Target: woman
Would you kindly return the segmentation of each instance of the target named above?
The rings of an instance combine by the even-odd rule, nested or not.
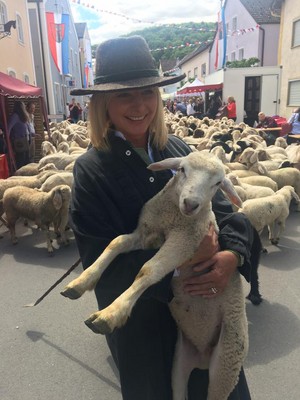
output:
[[[227,109],[228,113],[228,119],[233,119],[231,120],[236,121],[237,117],[236,110],[236,103],[234,97],[230,96],[231,97],[228,97]]]
[[[72,95],[92,94],[89,113],[90,136],[92,148],[77,160],[74,169],[74,182],[70,216],[78,247],[84,268],[88,267],[101,253],[111,240],[120,234],[131,233],[136,227],[140,211],[145,203],[163,188],[172,176],[172,171],[160,171],[154,173],[147,169],[147,164],[169,157],[184,156],[192,150],[176,136],[168,136],[163,113],[163,105],[158,88],[182,80],[184,76],[160,77],[146,42],[139,36],[108,40],[98,47],[97,53],[95,86],[87,89],[74,89]],[[176,326],[169,312],[168,303],[173,297],[170,287],[171,273],[160,282],[150,287],[137,302],[127,323],[121,328],[106,336],[107,342],[120,374],[122,396],[123,400],[172,400],[171,379],[172,361],[177,334]],[[232,214],[231,206],[219,192],[214,199],[214,208],[220,228],[219,240],[220,252],[216,246],[214,232],[210,232],[200,245],[199,264],[194,268],[198,272],[211,267],[211,272],[193,277],[187,282],[186,291],[194,295],[214,297],[223,291],[234,270],[240,265],[242,274],[249,275],[250,253],[254,232],[247,219],[240,213]],[[99,309],[105,308],[131,284],[143,264],[155,254],[155,250],[138,250],[118,256],[108,267],[95,288]],[[208,375],[207,371],[194,370],[189,385],[189,400],[207,398]],[[249,400],[250,396],[243,370],[239,382],[230,396],[231,400]]]
[[[24,103],[20,101],[15,101],[13,111],[8,123],[8,134],[11,141],[15,156],[16,165],[17,169],[29,163],[29,156],[30,134],[28,125],[29,117]]]
[[[35,138],[36,134],[35,130],[34,115],[36,106],[35,102],[31,101],[29,101],[26,105],[26,109],[29,118],[28,127],[30,135],[29,138],[29,162],[34,162],[35,152]]]

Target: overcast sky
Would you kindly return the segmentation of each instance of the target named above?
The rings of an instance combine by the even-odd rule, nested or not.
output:
[[[92,44],[97,44],[107,39],[112,38],[138,30],[163,24],[170,24],[174,23],[178,24],[186,22],[217,22],[217,14],[220,8],[221,0],[139,0],[110,0],[104,3],[98,0],[81,0],[81,3],[86,4],[86,6],[73,3],[73,0],[70,0],[74,22],[87,22],[90,36]]]

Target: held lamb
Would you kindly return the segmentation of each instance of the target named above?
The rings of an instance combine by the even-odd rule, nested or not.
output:
[[[192,258],[203,237],[207,233],[211,222],[217,230],[215,217],[211,205],[211,199],[219,187],[226,190],[232,200],[240,205],[240,199],[236,195],[230,182],[225,176],[222,162],[212,155],[194,152],[185,157],[168,159],[148,166],[153,170],[176,169],[177,173],[168,183],[163,190],[147,202],[143,208],[136,230],[131,234],[119,236],[112,241],[97,260],[76,279],[65,288],[61,295],[74,299],[79,297],[87,290],[92,290],[108,265],[118,254],[139,249],[160,248],[153,258],[144,264],[132,285],[108,307],[91,315],[85,324],[97,333],[108,333],[125,324],[137,299],[149,286],[157,282],[173,270]],[[183,335],[179,334],[173,365],[173,400],[184,400],[189,374],[196,367],[209,368],[209,379],[208,400],[226,400],[236,385],[241,367],[247,353],[248,343],[247,323],[245,311],[245,303],[240,275],[238,271],[234,273],[225,291],[212,299],[206,299],[199,296],[190,296],[182,292],[183,278],[192,273],[192,267],[181,268],[179,277],[172,280],[174,297],[169,307]],[[182,365],[186,348],[196,347],[199,354],[197,361],[187,356],[188,364]],[[183,336],[188,339],[183,346],[180,340]]]
[[[46,231],[48,253],[52,254],[54,250],[52,245],[49,228],[53,222],[55,233],[61,237],[61,242],[67,245],[67,240],[65,236],[65,230],[68,219],[68,210],[71,194],[71,190],[69,186],[65,185],[61,185],[56,187],[47,193],[26,187],[20,186],[13,187],[6,190],[2,200],[3,209],[6,214],[7,225],[10,231],[12,243],[15,244],[18,242],[15,231],[15,225],[20,216],[33,221],[43,230]]]

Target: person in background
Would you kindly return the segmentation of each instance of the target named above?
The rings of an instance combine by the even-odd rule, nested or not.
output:
[[[295,109],[294,110],[291,116],[288,121],[292,126],[290,133],[291,134],[300,134],[300,107],[299,107]]]
[[[233,96],[229,96],[228,99],[227,106],[228,116],[227,114],[228,119],[233,119],[231,120],[236,121],[237,117],[236,107],[236,103],[234,98]]]
[[[297,138],[292,136],[293,135],[300,135],[300,107],[294,109],[292,114],[288,121],[288,122],[291,126],[291,127],[290,131],[286,137],[287,142],[288,144],[295,143],[299,143],[300,141],[300,139]]]
[[[206,116],[212,119],[214,119],[216,116],[220,107],[222,106],[222,102],[219,95],[216,93],[211,97],[210,101],[209,106],[207,110]]]
[[[204,101],[202,97],[198,97],[194,106],[195,114],[196,117],[201,118],[202,118],[204,111]]]
[[[5,154],[7,152],[7,148],[4,132],[2,128],[2,124],[0,122],[0,154]]]
[[[193,99],[189,99],[187,106],[186,112],[187,114],[187,116],[194,115],[195,113],[194,104]]]
[[[31,101],[29,101],[26,105],[26,110],[28,114],[29,118],[28,127],[30,135],[29,136],[29,162],[34,162],[35,152],[35,140],[36,132],[35,128],[34,115],[36,107],[36,106],[35,102]]]
[[[30,135],[28,123],[29,123],[29,116],[26,110],[25,102],[19,101],[15,101],[13,111],[13,113],[10,117],[8,123],[8,135],[11,141],[15,156],[16,165],[17,169],[29,163],[29,145]]]
[[[69,108],[70,118],[73,123],[77,123],[81,116],[82,110],[80,103],[76,103],[76,102],[75,98],[72,98],[72,100],[70,104],[69,103]]]
[[[255,128],[273,128],[278,127],[278,126],[274,118],[267,116],[263,112],[259,112],[258,115],[258,123]]]
[[[136,228],[140,212],[144,204],[161,190],[173,175],[171,170],[152,172],[147,169],[148,164],[171,157],[180,157],[189,154],[192,150],[179,137],[168,135],[159,87],[174,84],[186,76],[159,76],[146,41],[139,36],[107,40],[98,46],[96,60],[96,78],[94,87],[72,90],[72,95],[92,95],[89,112],[89,130],[92,148],[77,159],[74,168],[74,182],[70,207],[70,225],[73,229],[84,269],[91,265],[113,239],[121,234],[130,233]],[[130,317],[124,326],[105,336],[119,373],[123,400],[172,400],[171,377],[173,358],[177,334],[177,328],[167,305],[172,299],[171,283],[173,272],[146,290],[137,301]],[[186,292],[192,295],[214,298],[224,291],[232,273],[240,266],[240,272],[246,276],[250,273],[251,263],[250,259],[255,233],[246,217],[241,213],[233,213],[231,205],[219,190],[213,201],[213,207],[220,228],[219,243],[215,232],[211,231],[200,245],[194,276],[186,282]],[[156,250],[138,250],[119,255],[109,266],[100,279],[95,289],[99,309],[105,308],[125,290],[129,287],[144,263],[155,255]],[[196,370],[191,374],[188,399],[207,399],[208,370]],[[251,400],[243,370],[237,385],[230,396],[229,400]]]

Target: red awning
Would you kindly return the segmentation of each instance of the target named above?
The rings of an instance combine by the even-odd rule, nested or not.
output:
[[[27,84],[24,82],[20,80],[10,76],[4,73],[0,72],[0,94],[2,95],[15,96],[41,96],[42,94],[42,89],[38,87],[31,85]]]
[[[202,92],[207,91],[214,91],[221,90],[223,87],[223,83],[219,83],[221,84],[210,84],[198,86],[191,87],[187,87],[182,90],[178,90],[177,93],[178,94],[189,94]]]

